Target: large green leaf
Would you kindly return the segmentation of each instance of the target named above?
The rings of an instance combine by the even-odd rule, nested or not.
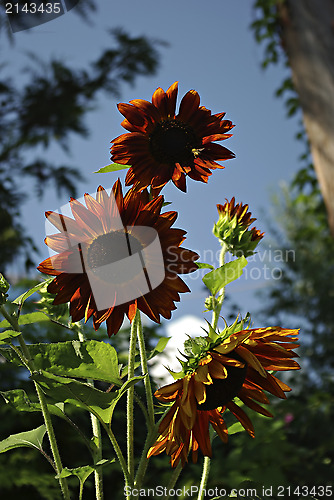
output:
[[[7,361],[12,362],[19,366],[23,366],[23,364],[19,357],[11,348],[5,347],[0,347],[0,355],[2,355]]]
[[[0,393],[4,399],[7,404],[19,411],[34,412],[41,411],[41,407],[39,403],[31,402],[28,397],[25,391],[21,389],[15,389],[10,391],[0,392]],[[48,404],[48,409],[50,413],[63,418],[66,418],[64,412],[64,403],[59,403],[57,404]]]
[[[107,173],[120,170],[125,169],[130,167],[130,165],[126,165],[115,163],[113,163],[111,164],[101,168],[93,173]]]
[[[43,370],[56,375],[104,381],[119,386],[123,385],[119,375],[117,352],[110,344],[100,341],[91,340],[82,342],[75,340],[66,342],[47,344],[34,344],[29,346],[29,350],[34,361],[35,365],[38,370]]]
[[[3,344],[8,344],[11,340],[11,339],[16,337],[20,335],[22,333],[19,331],[11,330],[7,330],[5,331],[0,333],[0,345]]]
[[[135,377],[128,381],[118,390],[109,393],[101,391],[88,384],[69,378],[61,377],[42,371],[41,373],[33,374],[32,378],[38,382],[44,392],[53,399],[58,402],[68,403],[89,411],[95,415],[104,423],[109,424],[112,414],[117,402],[130,386],[143,379],[143,376]]]
[[[37,449],[42,451],[42,443],[46,430],[45,424],[39,427],[30,431],[20,433],[12,435],[0,442],[0,453],[8,451],[15,448],[24,447],[29,447]]]
[[[206,274],[202,279],[207,288],[211,291],[212,295],[216,295],[221,289],[231,282],[235,280],[241,276],[243,269],[247,264],[247,260],[242,255],[242,257],[227,263],[220,267]]]
[[[12,301],[13,303],[18,305],[22,305],[27,298],[28,298],[34,293],[50,283],[54,278],[55,277],[52,277],[36,285],[29,290],[25,292]]]

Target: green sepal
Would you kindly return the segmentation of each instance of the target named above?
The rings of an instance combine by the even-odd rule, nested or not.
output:
[[[208,349],[209,345],[208,341],[203,337],[197,336],[199,337],[191,338],[189,337],[184,343],[184,347],[185,353],[189,359],[190,356],[191,357],[196,357],[204,352]]]
[[[242,275],[243,269],[247,264],[247,260],[243,256],[233,261],[229,262],[218,268],[206,274],[202,279],[203,282],[214,296],[223,288],[228,284],[237,279]]]
[[[0,305],[2,305],[6,303],[8,295],[6,292],[9,290],[10,286],[9,284],[2,274],[0,272]]]
[[[101,168],[97,171],[93,172],[94,173],[107,173],[124,169],[131,167],[131,165],[126,165],[115,163],[113,163]]]
[[[115,459],[108,460],[102,459],[94,465],[81,466],[76,468],[66,468],[68,467],[63,468],[61,473],[56,476],[55,475],[56,479],[68,477],[72,475],[77,476],[80,482],[84,483],[87,478],[96,470],[98,470],[104,466],[111,463],[115,462]]]
[[[36,449],[40,451],[42,450],[42,444],[46,429],[45,425],[44,425],[32,430],[12,435],[5,439],[0,442],[0,453],[3,453],[12,449],[17,448],[24,447],[28,447]]]

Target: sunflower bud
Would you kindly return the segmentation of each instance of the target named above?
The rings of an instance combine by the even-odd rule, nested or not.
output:
[[[218,204],[217,207],[219,215],[219,218],[213,229],[213,234],[223,243],[227,246],[229,251],[234,255],[247,257],[254,254],[253,253],[259,242],[263,237],[264,233],[262,233],[254,227],[250,228],[250,226],[256,219],[251,217],[251,212],[248,212],[248,205],[244,205],[241,203],[235,205],[235,198],[233,197],[230,202],[228,201],[223,205]]]

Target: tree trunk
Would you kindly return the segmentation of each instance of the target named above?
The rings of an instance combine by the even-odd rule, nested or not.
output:
[[[306,130],[310,143],[314,166],[327,209],[330,229],[334,237],[334,0],[287,0],[284,4],[280,4],[279,10],[282,22],[282,39],[290,64],[294,86],[299,96]]]

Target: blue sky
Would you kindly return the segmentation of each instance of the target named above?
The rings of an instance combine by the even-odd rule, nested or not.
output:
[[[282,101],[274,98],[274,91],[286,76],[286,69],[278,66],[264,72],[261,68],[262,48],[257,45],[249,27],[254,17],[251,2],[219,0],[189,0],[162,2],[143,0],[139,2],[100,2],[97,14],[91,14],[92,24],[83,23],[73,11],[49,23],[14,35],[15,44],[5,48],[14,72],[23,63],[23,51],[30,51],[43,58],[54,56],[60,58],[70,65],[80,68],[95,58],[111,41],[107,29],[120,26],[132,35],[143,35],[168,42],[169,47],[162,47],[160,68],[155,76],[139,78],[134,88],[123,85],[121,102],[136,98],[150,99],[155,89],[160,86],[166,89],[175,81],[179,80],[179,97],[183,96],[189,89],[196,89],[201,97],[201,103],[215,113],[225,111],[226,117],[234,122],[233,137],[222,143],[236,154],[236,159],[225,162],[225,169],[214,171],[207,185],[188,179],[188,193],[184,194],[171,185],[164,190],[165,198],[173,203],[170,208],[180,212],[175,226],[189,231],[184,246],[197,251],[202,255],[216,254],[219,249],[218,244],[211,232],[217,217],[216,204],[235,196],[236,200],[248,203],[260,229],[265,231],[272,206],[271,195],[279,192],[281,183],[290,181],[299,167],[298,158],[302,148],[294,138],[297,128],[296,122],[287,119]],[[91,173],[110,162],[110,140],[124,131],[120,126],[122,118],[116,107],[117,100],[101,94],[95,110],[89,113],[86,124],[91,132],[87,139],[73,137],[71,144],[71,158],[67,157],[60,148],[54,147],[48,157],[81,167],[86,180],[78,185],[78,193],[95,192],[99,183],[107,188],[111,187],[119,174],[97,174]],[[48,256],[47,248],[43,243],[45,232],[44,210],[56,209],[68,201],[65,196],[59,200],[51,188],[42,201],[31,200],[25,204],[24,224],[41,249],[41,261]],[[256,297],[256,290],[267,285],[269,281],[265,279],[260,248],[258,259],[253,263],[260,271],[239,280],[226,291],[239,304],[242,314],[263,304]],[[204,293],[199,275],[187,280],[193,292],[182,297],[182,301],[173,317],[178,318],[187,313],[202,317]]]

